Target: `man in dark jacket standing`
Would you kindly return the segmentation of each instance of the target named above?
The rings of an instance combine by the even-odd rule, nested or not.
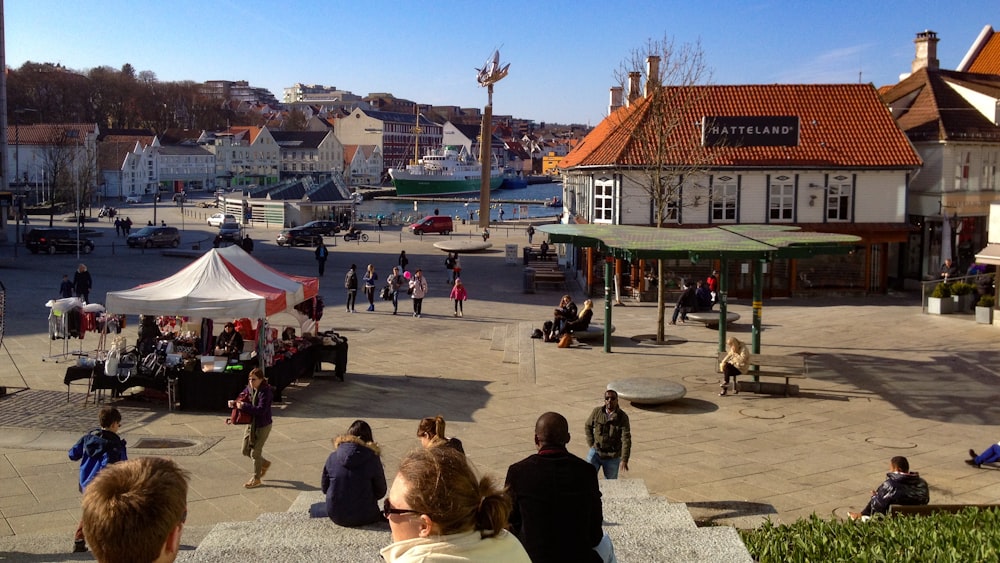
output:
[[[506,486],[513,502],[513,510],[510,518],[511,530],[518,538],[534,563],[570,561],[581,562],[599,562],[603,560],[594,549],[602,540],[602,502],[596,473],[590,464],[568,452],[565,445],[570,441],[567,419],[558,413],[548,412],[540,416],[535,424],[534,440],[538,453],[510,466],[506,478]]]
[[[89,296],[92,286],[92,278],[85,264],[79,264],[77,271],[74,275],[74,289],[77,296],[82,299],[85,303],[89,303]]]
[[[910,472],[908,461],[904,456],[895,456],[890,461],[890,471],[887,475],[887,479],[874,491],[868,503],[860,513],[854,512],[848,512],[850,519],[856,519],[870,516],[874,514],[887,514],[890,505],[894,504],[903,505],[925,505],[929,503],[929,491],[927,482],[919,476],[917,472]]]
[[[590,450],[586,459],[598,470],[602,470],[606,479],[617,479],[620,465],[627,472],[631,446],[630,422],[627,414],[619,408],[617,391],[607,390],[604,395],[605,406],[594,408],[585,425],[585,436]]]
[[[318,270],[319,276],[324,276],[325,266],[328,256],[328,250],[324,244],[321,240],[317,245],[315,251],[315,258],[318,263]]]

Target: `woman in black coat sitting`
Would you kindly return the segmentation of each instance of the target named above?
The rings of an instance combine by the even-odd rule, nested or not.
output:
[[[593,304],[592,300],[588,299],[584,303],[583,308],[576,319],[565,323],[564,324],[560,334],[572,333],[578,331],[586,331],[588,328],[593,316]]]
[[[371,428],[364,420],[355,420],[346,433],[332,440],[335,450],[330,454],[322,471],[321,487],[326,496],[326,506],[328,517],[336,524],[349,527],[365,525],[385,520],[377,503],[388,491],[378,445],[374,441]]]

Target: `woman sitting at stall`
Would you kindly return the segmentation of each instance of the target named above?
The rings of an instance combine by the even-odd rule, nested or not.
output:
[[[220,356],[227,356],[231,360],[238,359],[243,350],[243,338],[235,329],[234,322],[227,322],[222,332],[216,340],[215,351],[215,355]]]

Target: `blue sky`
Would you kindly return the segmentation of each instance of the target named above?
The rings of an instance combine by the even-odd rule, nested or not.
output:
[[[985,25],[1000,26],[997,0],[842,0],[676,1],[672,0],[598,1],[456,1],[228,0],[90,0],[5,0],[6,65],[17,68],[26,61],[59,63],[76,70],[130,63],[137,71],[152,70],[160,80],[243,80],[270,90],[280,99],[284,88],[297,82],[335,86],[363,96],[371,92],[386,92],[421,103],[483,108],[487,92],[476,83],[474,70],[499,46],[502,60],[511,64],[509,76],[495,86],[494,113],[548,122],[596,124],[607,114],[608,92],[620,63],[649,40],[671,36],[679,44],[699,41],[716,84],[777,83],[842,83],[862,81],[882,85],[895,83],[911,66],[916,32],[929,29],[939,34],[938,57],[943,68],[955,68]]]

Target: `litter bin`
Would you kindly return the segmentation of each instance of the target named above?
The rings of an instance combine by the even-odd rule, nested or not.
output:
[[[529,263],[531,258],[532,250],[530,246],[525,246],[522,250],[523,258],[523,262],[526,267]]]
[[[523,286],[524,293],[535,293],[535,279],[536,270],[532,268],[525,268],[524,271],[523,278],[524,288]]]

